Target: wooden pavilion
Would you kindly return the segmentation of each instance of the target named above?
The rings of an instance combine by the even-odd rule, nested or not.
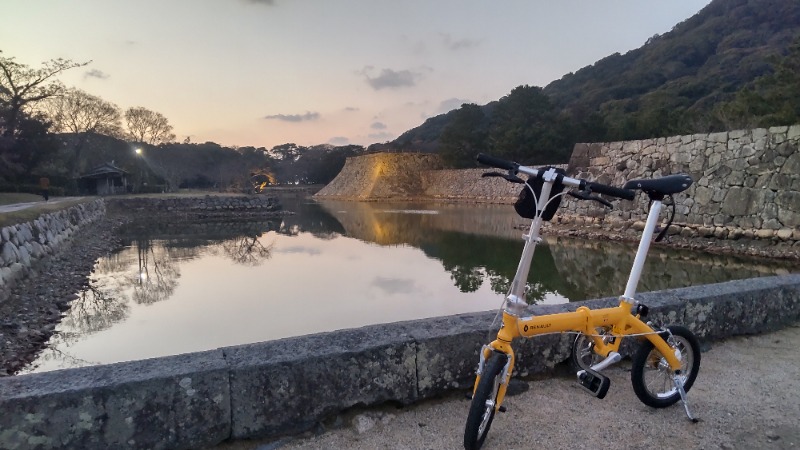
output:
[[[78,178],[78,186],[81,193],[92,195],[108,195],[123,194],[128,192],[127,178],[128,172],[114,165],[113,161],[95,167],[85,174]]]

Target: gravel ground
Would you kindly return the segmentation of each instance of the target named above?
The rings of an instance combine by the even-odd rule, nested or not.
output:
[[[689,395],[690,406],[699,423],[688,422],[680,404],[663,409],[652,409],[639,402],[631,388],[628,363],[624,362],[605,371],[612,381],[608,395],[602,400],[592,397],[580,388],[566,367],[554,377],[520,382],[523,392],[507,399],[508,412],[496,416],[483,449],[585,449],[608,448],[647,449],[800,449],[800,326],[796,325],[777,332],[716,342],[702,356],[700,373]],[[387,449],[462,449],[463,428],[469,405],[462,391],[443,398],[424,402],[404,408],[385,406],[351,411],[320,425],[316,431],[272,441],[239,441],[221,444],[214,450]]]

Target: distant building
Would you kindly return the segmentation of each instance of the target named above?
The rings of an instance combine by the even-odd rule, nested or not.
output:
[[[114,161],[97,166],[90,170],[87,174],[83,175],[78,178],[78,188],[81,193],[91,195],[106,195],[123,194],[128,192],[127,179],[128,172],[114,165]]]

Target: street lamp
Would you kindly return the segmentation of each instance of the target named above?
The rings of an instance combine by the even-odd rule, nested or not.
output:
[[[140,148],[135,148],[135,153],[137,156],[139,169],[140,169],[138,184],[139,186],[138,191],[141,192],[142,182],[143,177],[142,158],[142,149]]]

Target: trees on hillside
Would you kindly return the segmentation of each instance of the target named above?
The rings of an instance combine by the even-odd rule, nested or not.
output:
[[[715,118],[721,122],[727,129],[762,127],[791,124],[800,122],[800,38],[797,38],[790,47],[788,54],[781,58],[775,58],[773,63],[774,71],[761,77],[739,90],[731,101],[717,106],[714,110]]]
[[[442,132],[440,140],[440,153],[448,164],[455,167],[465,167],[474,166],[475,154],[482,152],[487,152],[499,157],[532,164],[548,164],[565,162],[570,150],[570,136],[564,122],[548,98],[539,87],[524,85],[517,87],[493,105],[493,109],[490,116],[485,113],[483,108],[473,104],[465,104],[451,116],[452,118]]]
[[[475,154],[487,151],[489,122],[481,107],[475,104],[464,104],[455,113],[450,121],[443,130],[441,135],[439,152],[443,159],[453,166],[458,168],[475,166]]]
[[[0,103],[4,103],[3,114],[3,136],[13,137],[17,130],[21,116],[25,109],[39,102],[59,95],[65,88],[63,84],[56,79],[59,74],[70,69],[87,65],[90,62],[78,63],[70,60],[58,58],[44,62],[38,70],[17,62],[13,58],[0,55]]]
[[[154,145],[172,141],[176,138],[172,131],[173,127],[169,123],[166,117],[161,114],[142,107],[131,107],[125,111],[124,116],[126,123],[128,136],[130,140]]]
[[[524,85],[516,87],[506,96],[501,98],[494,110],[489,137],[489,148],[494,155],[518,161],[537,164],[559,162],[568,154],[567,144],[564,139],[556,111],[548,96],[543,93],[542,88]]]

